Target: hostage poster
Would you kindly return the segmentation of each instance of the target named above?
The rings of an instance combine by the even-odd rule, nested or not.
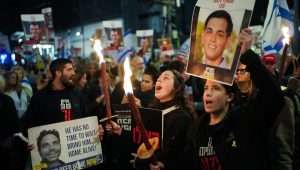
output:
[[[234,78],[240,55],[240,46],[238,43],[238,36],[241,30],[249,25],[251,18],[255,0],[230,0],[226,1],[220,0],[198,0],[194,10],[192,21],[191,39],[191,43],[188,62],[186,71],[187,73],[201,78],[213,80],[222,83],[232,85]]]
[[[152,54],[153,40],[154,30],[137,30],[136,33],[137,40],[138,44],[137,55],[142,57],[147,64],[151,58]]]
[[[103,162],[103,158],[101,145],[100,140],[98,136],[98,120],[96,116],[92,117],[84,118],[65,122],[58,123],[35,127],[28,129],[28,133],[29,141],[33,146],[31,153],[32,166],[33,170],[53,170],[68,169],[73,170],[82,169],[94,166]]]
[[[107,20],[109,21],[104,21],[102,22],[104,31],[104,36],[106,37],[106,41],[104,42],[105,46],[104,50],[103,51],[105,56],[107,56],[111,57],[117,61],[117,56],[123,48],[124,44],[123,46],[123,22],[120,20]]]
[[[31,44],[38,44],[42,41],[45,41],[47,37],[46,34],[47,30],[45,20],[45,18],[43,14],[22,14],[21,17],[22,24],[26,39]]]

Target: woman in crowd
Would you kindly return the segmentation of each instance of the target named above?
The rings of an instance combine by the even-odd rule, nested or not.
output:
[[[155,96],[157,100],[153,105],[156,108],[162,110],[163,117],[163,138],[161,151],[156,154],[157,161],[150,164],[150,169],[160,169],[177,170],[184,169],[181,165],[180,158],[182,155],[185,143],[185,136],[187,132],[189,126],[192,120],[192,115],[193,111],[184,96],[184,88],[185,86],[183,77],[177,71],[173,70],[165,70],[159,77],[156,83],[155,88]]]
[[[18,76],[18,80],[20,81],[22,89],[25,91],[28,96],[32,97],[33,93],[33,89],[32,88],[31,83],[28,79],[27,74],[26,76],[26,72],[22,66],[17,65],[13,67],[12,67],[11,71],[16,72]]]
[[[77,69],[75,75],[73,79],[75,87],[76,88],[81,91],[84,89],[85,89],[87,82],[87,74],[85,69],[80,67],[80,68]]]
[[[154,99],[155,95],[153,94],[155,93],[154,90],[155,85],[158,75],[158,71],[154,68],[156,67],[148,66],[145,71],[142,77],[142,81],[140,85],[140,89],[138,89],[136,93],[135,92],[137,98],[140,99],[142,107],[148,107],[149,103],[151,103]]]
[[[255,100],[252,100],[242,105],[232,106],[235,93],[238,89],[233,86],[229,86],[211,81],[206,81],[204,88],[203,100],[205,113],[199,118],[191,129],[188,136],[188,140],[185,151],[185,163],[186,169],[195,170],[223,169],[224,170],[254,169],[258,170],[265,169],[270,169],[270,165],[268,161],[268,150],[266,145],[269,131],[284,103],[283,96],[280,89],[276,83],[261,62],[258,56],[249,49],[241,57],[241,63],[245,64],[248,72],[250,72],[252,81],[259,90]],[[241,43],[245,37],[249,36],[247,30],[242,32],[240,39]],[[245,48],[242,43],[242,53]]]
[[[5,76],[6,80],[6,84],[5,93],[6,94],[12,98],[13,100],[18,113],[18,117],[21,118],[25,112],[29,103],[30,100],[30,96],[28,95],[27,94],[24,89],[23,89],[19,80],[18,74],[16,72],[10,71],[11,72],[7,72]]]

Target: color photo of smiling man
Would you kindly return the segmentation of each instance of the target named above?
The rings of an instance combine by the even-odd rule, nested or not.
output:
[[[230,41],[230,37],[232,32],[233,26],[232,20],[230,14],[224,10],[219,10],[215,11],[209,15],[205,22],[205,27],[201,37],[201,44],[204,53],[203,62],[204,63],[208,65],[217,66],[229,69],[230,67],[230,63],[226,61],[224,57],[223,58],[223,53],[226,47],[229,45]]]
[[[233,82],[235,73],[240,55],[240,46],[238,42],[238,38],[241,30],[249,25],[251,18],[255,0],[226,1],[204,0],[198,0],[194,9],[194,13],[192,19],[191,42],[186,72],[191,75],[231,85]]]

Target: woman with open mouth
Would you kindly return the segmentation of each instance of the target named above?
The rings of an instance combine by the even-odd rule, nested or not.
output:
[[[246,65],[247,71],[249,71],[254,84],[259,90],[256,99],[242,105],[236,105],[232,106],[235,94],[238,90],[236,86],[229,86],[216,82],[207,80],[205,84],[203,98],[205,114],[200,117],[189,132],[187,145],[185,151],[185,161],[186,169],[193,170],[255,170],[261,170],[270,169],[270,163],[268,159],[268,147],[267,143],[268,135],[276,118],[283,106],[284,102],[283,96],[279,87],[268,72],[261,62],[258,55],[250,50],[248,50],[242,54],[240,61]]]
[[[186,133],[187,133],[188,127],[191,123],[192,118],[191,113],[192,111],[186,101],[184,94],[184,86],[185,88],[184,80],[180,73],[174,70],[167,70],[162,72],[156,82],[155,87],[155,96],[156,100],[153,104],[153,107],[157,108],[162,110],[163,118],[163,130],[162,147],[160,151],[156,154],[157,161],[149,165],[151,170],[157,169],[180,170],[184,169],[180,160],[184,150]]]

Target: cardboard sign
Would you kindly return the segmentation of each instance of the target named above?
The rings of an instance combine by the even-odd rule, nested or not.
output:
[[[226,1],[216,0],[198,0],[194,10],[192,21],[191,40],[191,44],[189,54],[189,58],[186,72],[191,75],[216,81],[222,83],[232,85],[236,69],[237,68],[240,55],[240,47],[238,43],[238,36],[241,30],[249,25],[255,1],[255,0]]]
[[[85,118],[75,120],[35,127],[28,129],[28,133],[29,141],[33,146],[34,149],[31,152],[32,166],[33,170],[52,169],[50,170],[68,169],[73,170],[82,169],[94,166],[103,162],[103,158],[101,145],[100,140],[98,136],[98,120],[96,116]]]
[[[127,146],[131,149],[130,153],[136,153],[137,148],[142,144],[142,138],[141,131],[134,125],[136,124],[132,115],[131,116],[131,111],[127,104],[123,104],[125,105],[115,105],[113,106],[114,110],[114,114],[118,114],[119,115],[116,120],[119,125],[123,128],[123,132],[121,133],[124,133],[128,141],[130,141],[131,146]],[[157,137],[160,139],[159,142],[161,145],[162,125],[162,114],[160,110],[153,109],[149,108],[139,108],[141,115],[143,123],[147,132],[147,134],[148,138]]]

